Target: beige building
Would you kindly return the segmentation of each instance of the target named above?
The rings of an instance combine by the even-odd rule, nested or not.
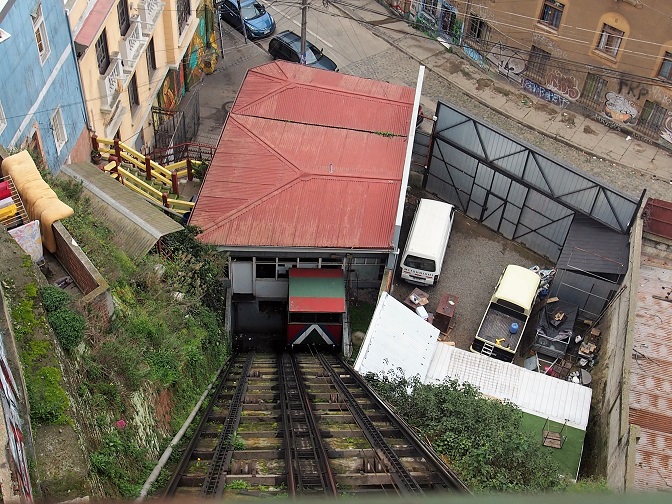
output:
[[[212,65],[216,56],[216,46],[213,29],[213,0],[67,0],[66,5],[85,98],[89,129],[99,137],[108,138],[116,137],[139,150],[148,150],[155,145],[156,131],[163,123],[172,118],[180,100],[191,84],[198,81],[205,67]]]
[[[419,10],[430,13],[438,33],[462,33],[461,45],[466,55],[488,70],[499,73],[516,82],[526,91],[550,102],[594,117],[610,127],[625,131],[642,140],[671,147],[672,137],[672,3],[668,0],[539,0],[516,2],[497,0],[421,0]]]

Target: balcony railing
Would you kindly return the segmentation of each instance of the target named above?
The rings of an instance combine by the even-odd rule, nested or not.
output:
[[[138,4],[138,19],[142,26],[142,31],[146,38],[150,36],[165,4],[158,0],[140,0]]]
[[[123,87],[124,79],[122,60],[117,56],[113,56],[111,60],[109,67],[106,73],[100,77],[99,82],[101,101],[101,110],[108,113],[113,110],[118,100]]]
[[[119,52],[121,57],[124,62],[124,69],[127,73],[131,73],[135,66],[135,62],[141,55],[143,46],[146,41],[146,39],[141,28],[141,24],[137,22],[133,22],[130,27],[127,33],[120,42]]]

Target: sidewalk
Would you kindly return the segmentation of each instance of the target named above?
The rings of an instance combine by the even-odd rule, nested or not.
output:
[[[646,184],[650,196],[672,198],[672,153],[639,140],[630,139],[626,133],[615,131],[595,120],[569,112],[527,93],[520,87],[503,77],[481,72],[468,58],[464,59],[449,50],[437,40],[428,38],[401,19],[392,22],[382,21],[394,17],[388,9],[374,0],[350,0],[349,4],[358,9],[331,4],[337,9],[354,18],[368,23],[371,31],[431,71],[439,75],[483,105],[544,135],[595,158],[609,162],[629,170],[635,170],[651,180]]]

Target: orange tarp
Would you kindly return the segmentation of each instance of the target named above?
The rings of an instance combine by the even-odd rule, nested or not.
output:
[[[29,153],[25,150],[6,158],[2,162],[2,174],[11,176],[31,220],[39,220],[41,229],[43,244],[52,253],[56,251],[56,244],[52,228],[54,222],[73,215],[73,209],[59,200],[56,194],[42,178]]]

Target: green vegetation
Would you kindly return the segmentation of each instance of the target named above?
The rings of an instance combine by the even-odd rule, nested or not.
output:
[[[161,450],[183,423],[204,389],[227,356],[227,347],[221,321],[224,293],[221,279],[225,273],[226,257],[196,240],[199,229],[191,227],[163,238],[161,246],[141,259],[133,260],[113,244],[111,231],[92,209],[79,184],[68,181],[49,180],[59,197],[76,211],[73,216],[61,221],[109,284],[115,304],[115,313],[110,319],[99,311],[84,307],[86,320],[70,309],[62,291],[46,288],[40,290],[40,298],[59,342],[69,357],[65,365],[73,368],[73,393],[79,408],[87,412],[98,432],[91,432],[88,441],[92,467],[102,483],[107,497],[129,499],[136,496],[156,461],[156,446]],[[146,432],[152,432],[156,437],[149,439]]]
[[[352,304],[349,308],[350,323],[352,332],[359,331],[365,333],[368,329],[370,323],[375,309],[375,305],[364,302],[360,302],[356,304]]]
[[[569,485],[568,480],[577,474],[567,474],[563,469],[542,445],[540,431],[533,432],[525,428],[522,412],[514,405],[489,399],[482,396],[478,389],[468,384],[461,384],[456,381],[448,381],[439,385],[423,385],[417,378],[407,379],[398,371],[382,376],[366,376],[374,387],[419,433],[421,438],[427,438],[436,450],[460,475],[467,486],[474,491],[487,492],[523,492],[534,493],[563,490]]]
[[[67,308],[61,308],[48,314],[47,318],[59,342],[64,350],[71,351],[77,347],[83,339],[86,322],[82,316]]]
[[[23,292],[13,292],[12,315],[13,327],[17,342],[20,356],[24,369],[24,375],[30,406],[31,421],[40,424],[65,424],[69,422],[67,411],[69,407],[69,401],[66,393],[62,386],[62,377],[58,363],[53,353],[53,347],[49,339],[44,339],[45,322],[35,303],[38,293],[37,284],[29,283],[24,286]]]

